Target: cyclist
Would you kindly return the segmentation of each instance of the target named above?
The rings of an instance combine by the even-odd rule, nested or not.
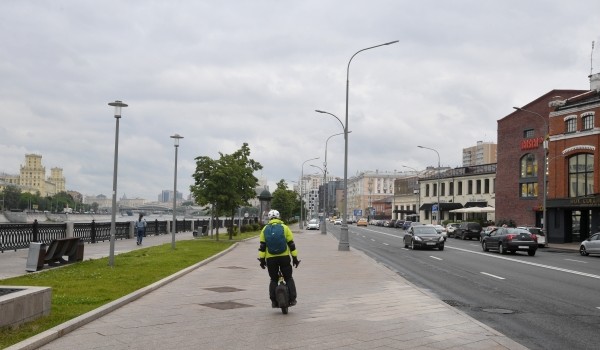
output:
[[[292,264],[297,268],[300,262],[297,257],[297,252],[295,244],[293,240],[293,233],[283,222],[280,218],[280,213],[276,210],[270,210],[268,214],[269,222],[262,230],[259,237],[260,242],[258,259],[260,262],[260,266],[263,270],[267,267],[270,279],[269,290],[269,294],[273,309],[279,307],[276,298],[275,291],[278,281],[280,269],[287,286],[289,290],[290,306],[295,305],[297,294],[294,281],[292,275]]]

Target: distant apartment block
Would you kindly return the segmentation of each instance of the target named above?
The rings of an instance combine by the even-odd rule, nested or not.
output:
[[[463,167],[473,166],[496,163],[497,161],[497,144],[492,142],[488,142],[478,141],[477,145],[463,149]]]
[[[168,190],[163,190],[159,196],[158,197],[158,202],[171,202],[173,201],[173,197],[174,191]],[[176,201],[180,202],[181,201],[183,200],[183,195],[181,192],[177,191]]]

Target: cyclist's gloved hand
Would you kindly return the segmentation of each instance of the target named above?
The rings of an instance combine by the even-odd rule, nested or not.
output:
[[[260,263],[260,267],[263,269],[265,269],[266,263],[266,259],[264,258],[258,258],[258,259]]]
[[[293,265],[297,268],[300,262],[301,261],[295,256],[292,257],[293,263]]]

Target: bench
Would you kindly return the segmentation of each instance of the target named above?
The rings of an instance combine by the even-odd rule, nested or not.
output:
[[[82,261],[83,257],[84,245],[78,237],[73,238],[66,238],[56,239],[51,242],[45,251],[43,262],[43,264],[53,265],[58,263],[63,264],[71,262]],[[68,260],[63,259],[66,256]]]

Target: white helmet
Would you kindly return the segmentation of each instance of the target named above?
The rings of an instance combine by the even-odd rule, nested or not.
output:
[[[274,218],[278,219],[280,218],[280,214],[279,211],[275,210],[270,210],[268,214],[268,216],[269,220]]]

